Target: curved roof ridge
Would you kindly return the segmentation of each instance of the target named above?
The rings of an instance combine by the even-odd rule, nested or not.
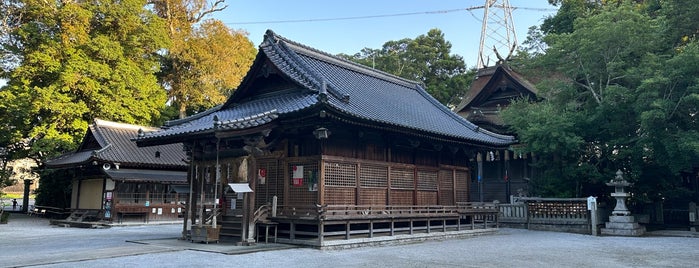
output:
[[[191,121],[206,116],[215,112],[219,110],[223,105],[224,104],[219,104],[202,112],[183,118],[175,119],[166,121],[164,124],[165,127],[169,127]],[[153,130],[158,130],[157,128]],[[146,131],[145,128],[144,131]]]
[[[283,41],[285,45],[297,48],[292,50],[299,53],[348,69],[379,79],[396,84],[408,87],[413,87],[421,84],[420,82],[411,80],[394,75],[374,68],[370,68],[366,66],[347,60],[317,49],[308,46],[288,39],[275,33],[271,30],[267,30],[266,36],[269,36],[279,40]]]
[[[94,125],[98,127],[104,127],[122,129],[136,130],[140,129],[149,130],[157,130],[158,128],[147,126],[138,125],[125,123],[122,123],[111,121],[95,118],[94,121]]]
[[[241,122],[253,120],[261,118],[266,116],[277,115],[278,113],[277,109],[274,109],[266,111],[263,112],[248,116],[240,118],[236,118],[231,120],[223,121],[220,122],[221,125],[233,124]]]
[[[289,42],[288,40],[280,37],[270,30],[268,30],[265,35],[263,43],[260,47],[267,54],[269,59],[276,65],[285,64],[293,70],[296,74],[296,76],[290,75],[290,77],[311,90],[317,91],[321,90],[323,81],[322,76],[313,70],[307,68],[299,62],[303,62],[296,53],[285,44]],[[281,58],[284,62],[277,62],[274,56]],[[280,44],[279,40],[284,41]],[[268,55],[270,54],[276,54],[274,55]]]
[[[429,100],[434,103],[437,108],[445,114],[451,117],[466,127],[474,131],[483,133],[487,135],[502,139],[514,141],[516,139],[512,136],[499,134],[481,128],[477,125],[460,116],[440,103],[432,96],[425,91],[424,88],[420,87],[419,93]]]

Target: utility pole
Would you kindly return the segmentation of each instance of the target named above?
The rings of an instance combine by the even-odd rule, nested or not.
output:
[[[485,0],[481,35],[478,55],[477,68],[480,69],[504,60],[510,57],[516,48],[517,42],[514,24],[512,17],[512,11],[514,8],[510,5],[509,0]],[[505,55],[504,59],[501,55]]]

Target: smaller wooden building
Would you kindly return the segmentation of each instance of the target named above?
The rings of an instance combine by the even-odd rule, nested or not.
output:
[[[138,134],[139,129],[154,130],[154,128],[95,119],[89,128],[80,146],[76,151],[45,162],[44,169],[59,169],[72,176],[71,220],[77,221],[95,219],[112,221],[131,220],[147,221],[162,220],[177,220],[183,213],[183,204],[186,200],[186,186],[187,166],[185,162],[186,156],[181,143],[139,148],[131,139]]]
[[[496,133],[508,135],[515,135],[505,124],[500,116],[500,110],[506,108],[513,100],[527,98],[533,101],[538,100],[537,91],[533,84],[512,69],[506,64],[499,64],[478,70],[476,79],[472,83],[466,96],[454,111],[471,122],[483,128]],[[475,187],[470,188],[470,201],[492,201],[509,202],[510,196],[515,195],[525,195],[528,191],[528,182],[536,176],[536,170],[531,165],[535,159],[529,154],[517,154],[508,147],[507,149],[479,151],[477,159],[479,176],[474,176]]]

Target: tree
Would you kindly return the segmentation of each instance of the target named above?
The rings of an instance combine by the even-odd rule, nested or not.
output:
[[[154,74],[159,68],[157,52],[169,45],[164,21],[145,8],[146,2],[142,0],[98,1],[53,1],[25,0],[14,13],[6,14],[16,23],[0,41],[3,55],[11,55],[12,61],[4,62],[2,77],[8,80],[7,85],[0,89],[0,115],[3,119],[0,125],[0,147],[12,148],[14,157],[28,156],[39,159],[74,149],[84,134],[89,124],[95,117],[129,123],[147,124],[157,118],[166,100],[166,94],[158,84]]]
[[[173,42],[173,46],[168,50],[162,59],[165,67],[159,75],[161,83],[168,91],[169,100],[178,110],[179,117],[183,118],[194,112],[207,109],[223,102],[240,83],[252,63],[256,54],[256,50],[244,31],[233,31],[218,20],[203,20],[207,15],[225,9],[224,0],[218,0],[211,3],[206,0],[153,0],[154,8],[158,15],[167,21],[169,35]]]
[[[374,49],[366,48],[354,55],[340,55],[340,56],[364,65],[369,66],[404,78],[421,82],[425,85],[428,93],[447,106],[454,106],[460,102],[474,76],[473,71],[467,72],[462,56],[451,55],[451,43],[444,39],[444,34],[438,29],[432,29],[425,35],[421,35],[414,39],[407,38],[395,41],[387,41],[381,49]]]
[[[572,32],[574,27],[574,21],[578,18],[584,17],[599,7],[599,3],[596,1],[582,0],[549,0],[549,4],[556,6],[560,6],[556,14],[545,19],[541,26],[541,31],[547,34],[563,34]]]
[[[684,30],[682,34],[668,34],[668,28],[681,19],[668,20],[665,9],[683,1],[675,0],[662,3],[658,8],[654,0],[648,3],[612,1],[592,14],[575,19],[573,31],[547,34],[544,39],[548,46],[546,53],[531,58],[535,63],[528,66],[546,72],[547,79],[538,86],[545,101],[541,103],[516,102],[503,112],[504,121],[511,125],[525,146],[524,150],[535,154],[544,174],[539,182],[541,193],[563,196],[603,195],[607,190],[601,182],[613,177],[617,169],[624,170],[632,181],[636,183],[637,198],[652,200],[663,198],[685,198],[689,196],[679,188],[683,172],[691,172],[699,159],[697,112],[699,83],[696,79],[699,45],[696,39],[690,37],[681,42],[676,42],[692,30]]]

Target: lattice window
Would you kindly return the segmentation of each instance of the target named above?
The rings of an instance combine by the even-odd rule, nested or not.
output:
[[[371,165],[363,164],[360,168],[360,186],[365,187],[386,188],[388,184],[388,166]]]
[[[325,204],[330,205],[356,205],[355,196],[355,190],[357,189],[345,187],[325,187]]]
[[[456,202],[467,202],[469,201],[468,197],[468,193],[469,189],[468,190],[469,175],[469,171],[457,170],[455,173],[456,185],[455,183],[456,191]]]
[[[391,189],[414,189],[414,173],[413,169],[405,168],[391,168]]]
[[[418,170],[417,173],[418,180],[417,181],[417,190],[437,191],[437,185],[438,171],[434,170]]]
[[[279,161],[276,159],[270,158],[266,159],[262,158],[257,160],[258,173],[256,180],[255,196],[256,198],[256,208],[267,203],[271,203],[273,196],[277,196],[277,201],[279,206],[283,205],[284,195],[284,178],[283,173],[280,168]],[[260,169],[264,169],[265,177],[263,182],[260,175],[259,175]]]
[[[387,189],[369,188],[360,188],[359,201],[360,205],[377,205],[384,206],[387,204],[386,199]]]
[[[326,186],[354,187],[356,187],[356,164],[352,163],[325,162],[324,167],[325,175],[324,181]]]
[[[390,205],[413,205],[413,195],[414,191],[408,190],[391,190],[390,197]]]
[[[289,189],[288,203],[287,206],[311,206],[318,203],[318,198],[317,191],[312,191],[312,183],[318,183],[319,178],[318,177],[319,166],[318,161],[290,161],[287,166],[287,171],[290,179],[292,176],[294,166],[304,166],[304,171],[302,185],[298,186],[288,185]]]
[[[417,194],[417,205],[437,205],[437,193],[432,191],[418,191]]]
[[[453,174],[453,170],[439,170],[439,197],[440,205],[454,205],[454,191]]]

